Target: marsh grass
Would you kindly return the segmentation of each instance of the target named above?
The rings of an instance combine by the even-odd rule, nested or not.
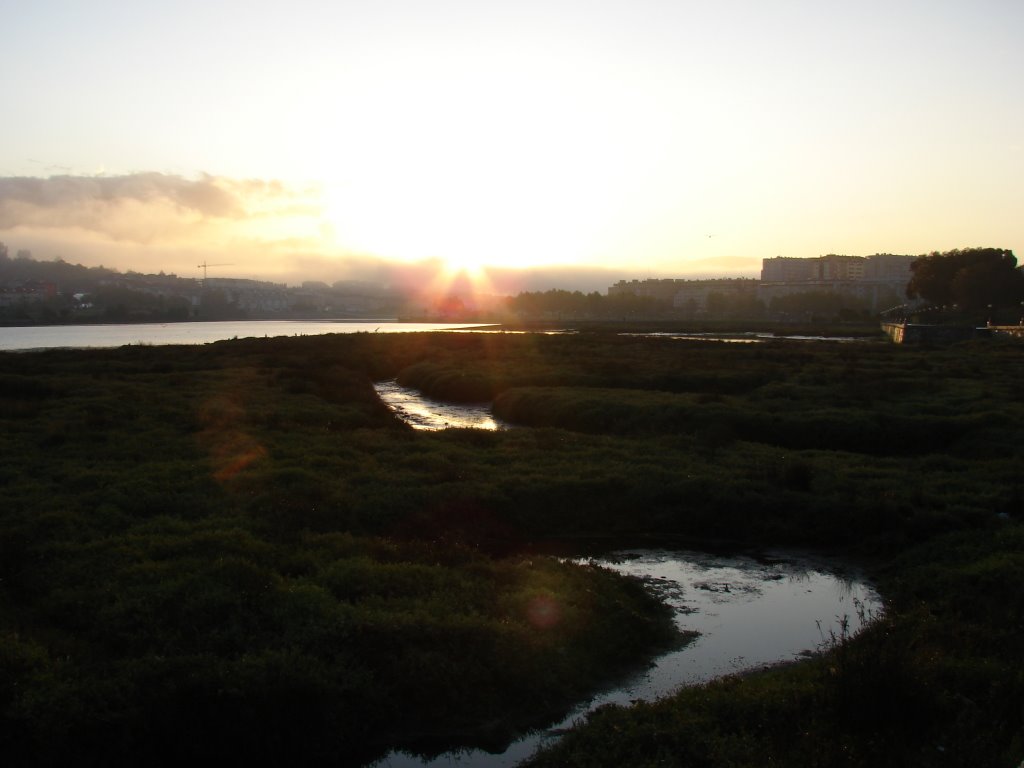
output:
[[[553,720],[578,696],[672,640],[669,617],[636,585],[597,570],[557,563],[537,554],[581,541],[650,540],[738,546],[811,545],[874,562],[890,605],[884,618],[807,663],[687,690],[666,703],[596,713],[590,727],[569,735],[547,764],[846,765],[998,765],[1021,751],[1021,580],[1019,511],[1024,362],[1019,347],[997,344],[920,351],[884,345],[731,345],[586,333],[575,336],[399,334],[240,340],[196,347],[142,347],[0,355],[0,749],[13,764],[175,762],[205,755],[227,760],[336,760],[353,765],[400,745],[428,752],[477,743],[498,745],[519,729]],[[375,395],[371,381],[396,376],[441,398],[494,397],[496,410],[528,427],[490,434],[467,429],[421,434],[400,423]]]

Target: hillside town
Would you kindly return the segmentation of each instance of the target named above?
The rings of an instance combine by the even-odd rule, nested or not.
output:
[[[203,277],[188,278],[172,274],[146,274],[70,264],[62,260],[42,261],[23,249],[12,256],[0,242],[0,322],[10,324],[105,322],[169,322],[194,320],[351,317],[395,317],[436,320],[499,320],[511,316],[527,320],[610,319],[767,319],[775,321],[864,320],[908,303],[907,288],[917,256],[886,254],[859,256],[829,254],[813,258],[776,257],[763,259],[760,277],[704,279],[662,278],[619,280],[603,294],[558,289],[507,296],[488,296],[450,289],[446,294],[427,295],[364,281],[305,281],[297,286],[262,280],[207,275],[206,264],[197,265]]]
[[[88,268],[59,260],[43,261],[34,259],[30,252],[21,249],[11,258],[5,245],[0,242],[0,320],[11,323],[183,321],[281,317],[360,317],[393,315],[400,311],[406,298],[398,293],[371,283],[356,281],[338,281],[331,284],[319,281],[306,281],[296,286],[261,280],[224,277],[189,278],[167,273],[147,274],[130,271],[124,273],[103,267]]]

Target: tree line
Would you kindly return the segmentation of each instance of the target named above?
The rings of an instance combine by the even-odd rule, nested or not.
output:
[[[1024,274],[1011,250],[1000,248],[987,247],[979,248],[956,249],[943,253],[933,252],[914,261],[911,266],[912,275],[907,287],[907,298],[922,299],[952,315],[993,321],[1018,322],[1024,309]]]

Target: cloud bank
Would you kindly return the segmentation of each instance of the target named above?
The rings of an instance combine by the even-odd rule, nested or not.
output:
[[[0,231],[17,229],[76,229],[109,238],[114,241],[147,245],[209,236],[211,228],[266,217],[273,214],[303,211],[298,194],[287,190],[279,181],[239,180],[205,175],[195,180],[153,172],[118,176],[55,176],[48,178],[17,177],[0,179]],[[314,213],[316,209],[306,206],[304,213]]]
[[[294,188],[279,181],[203,175],[195,179],[153,172],[112,176],[0,177],[0,237],[12,251],[29,248],[36,259],[62,258],[69,262],[143,272],[166,272],[198,277],[199,263],[221,264],[219,275],[296,283],[306,280],[365,280],[408,290],[437,283],[447,268],[440,257],[410,262],[347,251],[338,242],[318,188]],[[484,268],[491,292],[506,294],[555,288],[601,292],[620,278],[642,277],[618,269],[553,266],[525,268]]]
[[[204,175],[194,180],[175,175],[150,172],[115,176],[0,177],[0,235],[12,249],[30,248],[38,259],[61,257],[70,261],[141,271],[176,271],[188,276],[203,259],[237,265],[239,275],[275,277],[293,272],[292,263],[307,257],[327,258],[333,254],[325,243],[326,228],[316,190],[291,188],[278,181]]]

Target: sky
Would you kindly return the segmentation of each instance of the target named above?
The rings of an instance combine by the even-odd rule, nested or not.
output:
[[[1017,0],[866,0],[856,3],[821,0],[521,0],[201,1],[35,0],[0,5],[4,63],[0,73],[0,241],[44,259],[199,277],[204,262],[223,275],[280,280],[394,279],[401,274],[467,275],[499,292],[548,287],[601,288],[620,278],[757,275],[763,257],[926,252],[976,246],[1024,248],[1024,4]]]

